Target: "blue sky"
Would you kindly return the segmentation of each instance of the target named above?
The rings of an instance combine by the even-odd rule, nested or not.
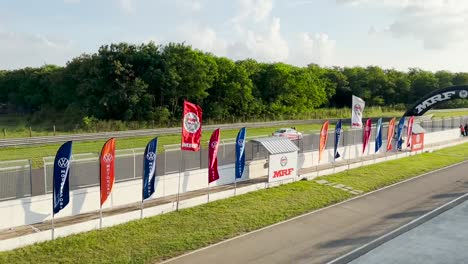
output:
[[[48,64],[65,65],[68,60],[83,53],[96,52],[100,45],[123,41],[134,43],[153,41],[161,44],[184,41],[196,48],[234,59],[252,58],[266,62],[280,61],[301,66],[313,63],[325,66],[359,66],[377,65],[406,71],[410,66],[431,70],[468,71],[468,53],[466,49],[468,40],[468,2],[461,0],[229,0],[44,0],[40,1],[26,0],[0,1],[0,69],[11,69]]]

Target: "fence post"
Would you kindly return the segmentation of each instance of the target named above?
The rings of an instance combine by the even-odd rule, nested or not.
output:
[[[164,149],[164,165],[163,174],[165,177],[166,173],[166,149]]]
[[[222,141],[223,151],[223,160],[225,157],[225,144],[224,140],[220,140]]]
[[[57,126],[53,125],[53,135],[56,136],[56,127]]]
[[[201,145],[200,148],[199,154],[200,152],[199,157],[199,166],[201,170],[202,168],[202,161],[203,153],[202,155],[203,150]],[[185,168],[185,163],[184,166]]]
[[[32,163],[30,159],[28,159],[29,167],[29,177],[30,185],[29,183],[30,191],[30,196],[32,196]]]
[[[29,136],[32,137],[32,129],[30,125],[29,128]]]
[[[135,151],[136,150],[132,149],[133,155],[133,165],[134,179],[136,178],[136,158]]]
[[[44,180],[44,185],[45,183],[44,190],[44,194],[47,194],[47,175],[46,166],[45,157],[43,157],[43,164]]]
[[[4,128],[3,131],[4,137],[6,137],[6,128]]]

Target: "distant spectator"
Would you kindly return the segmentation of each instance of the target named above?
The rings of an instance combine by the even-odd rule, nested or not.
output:
[[[465,128],[461,123],[459,127],[460,129],[461,136],[465,136]]]
[[[468,136],[468,123],[466,123],[464,127],[465,135],[466,136]]]

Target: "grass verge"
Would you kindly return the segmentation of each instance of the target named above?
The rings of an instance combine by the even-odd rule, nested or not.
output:
[[[327,181],[340,183],[366,192],[378,189],[406,179],[418,175],[453,164],[460,162],[464,160],[468,159],[468,142],[461,145],[447,148],[436,151],[432,153],[425,153],[405,158],[354,169],[327,176],[321,177],[318,179],[326,179]]]
[[[242,234],[350,198],[351,194],[335,188],[318,184],[313,181],[300,181],[294,183],[221,200],[196,207],[132,222],[101,230],[93,231],[33,245],[11,251],[0,253],[0,263],[149,263],[162,260]],[[468,151],[468,143],[435,152],[351,170],[347,173],[341,173],[325,177],[329,181],[338,182],[368,191],[419,175],[423,172],[447,166],[464,160]]]

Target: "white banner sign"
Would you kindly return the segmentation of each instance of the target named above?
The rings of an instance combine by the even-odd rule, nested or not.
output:
[[[360,98],[353,95],[352,98],[352,119],[351,117],[352,128],[361,128],[363,127],[362,120],[362,116],[365,106],[365,101]]]
[[[298,155],[297,151],[293,152],[280,154],[269,155],[269,169],[268,182],[273,182],[296,178],[297,174],[297,159]]]

